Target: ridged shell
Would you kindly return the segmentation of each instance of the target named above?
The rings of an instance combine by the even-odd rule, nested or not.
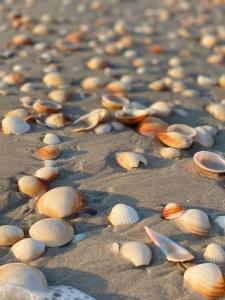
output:
[[[108,109],[122,109],[122,108],[130,103],[130,100],[126,98],[121,96],[117,96],[106,94],[107,95],[103,95],[102,98],[101,102],[102,106]]]
[[[14,244],[18,241],[24,238],[24,234],[22,230],[18,227],[13,225],[3,225],[1,226],[0,227],[0,246],[9,246]]]
[[[48,87],[54,87],[61,86],[65,84],[65,81],[61,74],[56,72],[51,72],[53,73],[49,73],[44,76],[43,80],[44,84]]]
[[[11,250],[16,258],[21,261],[27,263],[36,259],[42,255],[44,253],[45,249],[45,244],[41,241],[35,240],[30,238],[26,238],[19,241],[12,246]]]
[[[52,145],[60,144],[60,139],[55,134],[51,133],[47,133],[44,137],[43,141],[45,144]]]
[[[176,132],[169,132],[167,133],[159,133],[157,134],[157,138],[166,145],[173,148],[180,149],[186,149],[192,146],[192,138]]]
[[[42,181],[38,178],[34,176],[22,176],[18,181],[18,185],[19,191],[29,196],[30,197],[38,197],[40,196],[48,190],[48,188],[47,184]]]
[[[62,109],[62,105],[49,100],[38,100],[33,104],[33,108],[36,112],[41,113],[54,113],[60,111]]]
[[[199,171],[208,175],[219,174],[224,174],[225,172],[225,159],[221,157],[218,153],[214,152],[206,151],[202,151],[195,153],[195,155],[193,157],[194,162],[196,166]]]
[[[197,131],[193,128],[187,125],[183,124],[172,124],[174,125],[170,125],[167,129],[167,132],[176,132],[184,135],[189,137],[193,139],[197,134]]]
[[[215,142],[212,136],[208,130],[203,126],[198,126],[200,127],[196,127],[195,129],[197,133],[197,134],[194,139],[194,141],[199,143],[201,146],[209,148],[210,147],[212,147]]]
[[[182,215],[185,211],[185,209],[181,206],[178,204],[174,203],[170,203],[168,204],[164,207],[164,208],[162,212],[162,216],[163,218],[168,220],[177,218],[178,217]]]
[[[137,123],[144,119],[147,115],[148,114],[145,110],[139,109],[123,109],[125,110],[120,110],[115,113],[115,116],[118,121],[126,125],[132,125]]]
[[[148,110],[150,114],[155,116],[158,117],[163,117],[170,116],[172,112],[172,105],[169,103],[162,101],[157,101],[150,106]]]
[[[135,209],[130,206],[125,204],[119,203],[113,207],[108,218],[110,222],[113,226],[127,225],[138,222],[139,218],[139,217]]]
[[[215,119],[217,119],[221,121],[225,121],[225,104],[219,103],[212,103],[208,105],[207,104],[206,109],[210,115],[211,114]]]
[[[25,109],[19,108],[17,109],[15,109],[10,111],[6,113],[5,117],[7,117],[11,116],[16,117],[22,119],[28,115],[27,111]]]
[[[180,158],[180,154],[181,155],[179,150],[174,148],[168,147],[164,147],[160,149],[160,154],[163,158],[171,160],[178,159]]]
[[[35,172],[35,176],[40,179],[44,181],[48,181],[49,182],[53,180],[57,177],[58,177],[59,172],[57,167],[43,167],[39,169]]]
[[[155,117],[145,117],[138,125],[138,129],[137,129],[140,134],[148,136],[161,132],[166,132],[168,125],[167,123],[162,120]]]
[[[218,244],[214,243],[210,243],[206,248],[203,255],[204,259],[210,262],[217,264],[225,264],[225,252],[223,248]]]
[[[139,167],[141,163],[145,165],[145,166],[147,165],[147,161],[143,155],[139,153],[133,152],[120,152],[116,153],[116,159],[119,165],[124,168],[128,170],[131,170]]]
[[[13,116],[6,116],[2,121],[2,129],[3,133],[8,135],[9,134],[15,134],[17,135],[25,133],[29,131],[30,131],[31,128],[30,125],[23,120],[17,117]]]
[[[39,159],[44,160],[50,160],[55,159],[59,157],[61,153],[57,146],[53,145],[46,145],[48,146],[44,146],[38,149],[37,150],[36,152]]]

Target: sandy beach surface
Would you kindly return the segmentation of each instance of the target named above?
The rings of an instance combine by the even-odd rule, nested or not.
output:
[[[150,242],[144,230],[145,225],[171,238],[194,254],[196,263],[204,262],[202,255],[206,246],[213,241],[225,246],[225,237],[212,230],[205,238],[198,238],[188,233],[184,233],[171,221],[164,220],[159,216],[163,205],[172,202],[178,203],[187,208],[201,208],[210,216],[216,213],[223,213],[225,196],[224,179],[212,179],[197,173],[193,163],[193,155],[198,151],[207,149],[196,143],[190,149],[181,150],[181,160],[166,160],[159,155],[159,150],[162,145],[154,136],[144,136],[139,134],[135,127],[126,127],[122,132],[112,131],[106,134],[96,135],[93,131],[77,134],[73,133],[73,123],[61,129],[49,129],[36,124],[31,124],[32,130],[22,135],[5,135],[0,132],[0,225],[11,224],[21,227],[27,236],[29,228],[34,222],[42,218],[34,212],[28,213],[23,208],[29,201],[26,196],[17,191],[17,180],[24,175],[32,175],[45,164],[36,157],[35,150],[43,144],[43,137],[48,132],[53,132],[60,138],[62,154],[57,161],[60,172],[59,177],[50,183],[50,188],[66,185],[78,189],[83,193],[87,206],[98,210],[96,215],[81,213],[65,218],[73,225],[76,234],[85,233],[86,239],[57,248],[47,248],[44,255],[29,264],[41,270],[46,276],[49,285],[68,285],[83,291],[99,300],[191,300],[204,299],[183,285],[183,269],[175,264],[168,262],[160,250]],[[138,25],[145,23],[152,27],[153,33],[136,33],[132,35],[137,43],[133,48],[138,52],[138,56],[146,58],[146,73],[138,74],[128,58],[124,57],[124,51],[113,56],[102,54],[114,68],[122,68],[135,79],[132,91],[126,95],[131,100],[147,106],[159,100],[166,101],[187,112],[186,117],[174,113],[162,119],[169,123],[184,123],[193,127],[208,124],[216,126],[219,130],[215,138],[215,143],[210,149],[225,152],[225,137],[224,122],[215,119],[205,111],[204,106],[208,103],[225,99],[225,90],[217,86],[206,88],[196,85],[196,76],[202,74],[218,78],[224,71],[224,64],[208,64],[205,59],[212,51],[201,46],[198,38],[202,27],[214,32],[219,25],[224,26],[225,5],[211,7],[208,1],[191,1],[115,0],[99,1],[91,10],[91,1],[65,1],[55,0],[35,1],[30,5],[21,0],[1,4],[0,16],[1,24],[1,53],[17,32],[9,26],[4,29],[2,25],[7,24],[7,12],[13,10],[30,15],[35,25],[40,22],[40,15],[50,14],[56,21],[47,25],[51,30],[47,35],[31,35],[35,42],[44,42],[53,49],[55,39],[79,28],[82,24],[88,27],[82,49],[59,54],[55,59],[61,67],[60,71],[71,86],[73,97],[63,105],[63,111],[74,119],[101,106],[101,95],[105,92],[104,88],[92,93],[87,97],[80,97],[80,81],[91,74],[112,81],[102,70],[92,71],[85,68],[85,62],[96,54],[88,45],[89,41],[96,40],[96,32],[108,28],[112,29],[116,21],[121,19],[133,29]],[[39,82],[39,87],[27,94],[21,92],[18,86],[10,86],[3,88],[8,94],[0,96],[0,115],[2,119],[9,110],[22,107],[19,98],[28,95],[35,99],[45,99],[49,90],[42,82],[44,68],[48,64],[37,60],[42,52],[35,51],[33,46],[27,46],[15,50],[15,55],[10,58],[0,58],[0,72],[9,73],[15,65],[21,64],[26,67],[25,74],[29,82]],[[180,80],[199,91],[199,95],[192,97],[185,97],[178,93],[150,91],[147,86],[149,82],[166,76],[167,64],[168,59],[178,54],[182,49],[189,50],[194,55],[181,58],[186,75]],[[123,242],[132,240],[144,242],[151,248],[153,255],[150,266],[136,268],[129,262],[110,252],[107,247],[113,242]],[[107,217],[112,207],[118,203],[125,203],[135,208],[140,217],[140,222],[127,226],[113,227],[108,224]],[[121,151],[138,151],[143,153],[147,159],[147,166],[131,171],[124,170],[115,162],[115,153]],[[189,18],[197,19],[189,28],[193,35],[188,39],[179,37],[178,30],[184,20]],[[0,247],[0,264],[16,262],[9,247]],[[152,45],[142,43],[144,38],[152,39],[152,44],[159,44],[166,50],[163,55],[152,55],[147,49]],[[158,19],[159,11],[163,8],[171,13],[165,21]],[[197,16],[203,14],[207,19],[206,24],[198,23]],[[108,43],[99,42],[99,48]]]

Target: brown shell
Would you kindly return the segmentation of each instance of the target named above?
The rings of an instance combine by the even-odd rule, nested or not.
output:
[[[48,146],[44,146],[36,150],[38,151],[36,152],[39,159],[44,160],[50,160],[55,159],[60,156],[61,153],[57,146],[53,145],[46,145]]]
[[[19,191],[29,196],[30,197],[37,197],[41,195],[47,191],[48,189],[48,185],[38,178],[34,176],[25,176],[21,178],[20,178],[18,182],[18,185]]]
[[[166,132],[168,126],[170,126],[167,123],[160,119],[153,117],[147,117],[141,121],[138,125],[138,129],[137,129],[140,134],[148,136],[152,134],[155,134],[161,132]]]
[[[38,100],[33,104],[33,108],[36,112],[43,113],[54,113],[60,111],[62,109],[62,105],[59,104],[48,100]]]

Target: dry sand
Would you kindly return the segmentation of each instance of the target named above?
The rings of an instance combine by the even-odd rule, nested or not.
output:
[[[210,215],[216,212],[224,212],[224,180],[214,180],[198,174],[193,165],[192,155],[202,148],[196,145],[189,150],[182,152],[182,159],[177,161],[169,161],[160,157],[158,153],[159,143],[153,138],[139,135],[134,128],[127,128],[122,132],[114,132],[104,135],[97,135],[92,132],[81,134],[74,134],[71,126],[57,130],[48,130],[39,126],[33,126],[31,132],[21,136],[6,136],[0,133],[0,200],[1,224],[15,224],[23,228],[27,234],[30,225],[41,218],[33,213],[26,215],[22,207],[27,203],[27,198],[17,192],[17,179],[24,174],[32,174],[43,165],[35,156],[35,149],[43,144],[42,139],[45,133],[50,131],[56,133],[61,139],[62,155],[58,161],[61,175],[51,184],[51,188],[63,185],[67,185],[77,188],[83,192],[88,206],[95,208],[98,212],[95,217],[83,214],[70,219],[77,233],[87,233],[87,238],[73,245],[69,244],[60,248],[50,248],[38,259],[31,263],[45,273],[50,286],[62,284],[73,286],[101,300],[123,300],[178,299],[193,300],[202,298],[183,286],[183,270],[168,262],[158,248],[152,245],[153,259],[149,267],[135,268],[129,263],[109,252],[106,246],[115,241],[120,242],[134,240],[150,243],[144,231],[145,225],[170,237],[194,253],[198,262],[202,261],[202,253],[205,246],[212,241],[225,245],[225,238],[212,231],[206,238],[199,239],[183,233],[170,221],[162,220],[160,214],[161,205],[171,202],[177,202],[187,207],[201,208]],[[95,29],[94,22],[97,18],[108,18],[111,24],[117,19],[124,19],[132,26],[147,20],[157,30],[153,40],[158,43],[162,43],[170,53],[160,57],[161,64],[150,67],[150,73],[137,76],[122,54],[114,57],[109,57],[110,62],[131,70],[130,74],[140,79],[139,83],[135,84],[134,91],[128,95],[130,99],[148,105],[159,99],[173,103],[177,100],[189,113],[187,118],[173,115],[165,119],[170,123],[183,122],[192,126],[211,124],[220,128],[213,150],[225,151],[225,133],[223,123],[215,120],[203,110],[203,105],[214,99],[225,99],[225,92],[218,88],[203,89],[199,97],[187,98],[169,92],[161,93],[149,91],[146,87],[150,81],[166,70],[167,65],[163,63],[180,49],[193,49],[194,56],[186,59],[186,69],[189,75],[186,81],[193,85],[197,74],[220,75],[224,70],[224,65],[209,65],[204,61],[209,51],[200,47],[198,42],[181,39],[166,39],[167,33],[178,29],[178,20],[187,16],[190,12],[178,12],[176,4],[180,1],[175,1],[172,18],[168,22],[154,23],[151,16],[143,15],[151,7],[160,7],[164,1],[143,0],[135,1],[102,1],[106,11],[104,15],[100,12],[92,12],[88,9],[83,13],[78,13],[76,8],[78,4],[91,2],[72,0],[70,5],[62,5],[63,1],[57,0],[36,1],[31,8],[25,6],[23,1],[17,0],[12,5],[20,11],[29,13],[36,21],[42,13],[48,13],[55,17],[62,17],[61,23],[51,25],[53,31],[51,35],[35,38],[35,40],[45,41],[50,44],[56,38],[56,30],[74,30],[81,24],[87,24]],[[99,74],[104,77],[103,72],[87,71],[84,67],[84,61],[94,55],[89,49],[59,56],[59,60],[64,75],[73,85],[74,93],[81,79],[90,74]],[[106,217],[112,207],[121,202],[135,207],[140,216],[140,221],[136,224],[115,229],[107,224]],[[29,67],[26,73],[32,81],[41,81],[43,66],[35,61],[37,54],[32,47],[27,47],[28,57],[24,58],[17,56],[7,60],[0,59],[0,70],[10,71],[13,65],[21,63]],[[143,150],[148,158],[148,165],[132,172],[123,171],[114,161],[114,153],[123,150]],[[74,99],[65,104],[65,111],[74,117],[100,107],[100,95],[82,101],[76,93]],[[24,95],[18,88],[11,87],[8,95],[0,97],[0,112],[1,118],[9,110],[20,106],[19,98]],[[206,13],[209,17],[209,24],[224,24],[224,6]],[[0,263],[15,262],[8,248],[0,247]],[[189,1],[193,15],[203,6],[203,1]],[[1,34],[1,44],[10,40],[14,33],[10,28]],[[43,86],[30,96],[44,98],[47,89]],[[139,49],[141,55],[147,55],[147,46]],[[1,11],[1,23],[5,21],[5,12]],[[94,38],[90,30],[89,39]]]

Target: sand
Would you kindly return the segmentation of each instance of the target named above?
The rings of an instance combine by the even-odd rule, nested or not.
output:
[[[200,208],[210,215],[224,211],[224,179],[215,180],[202,176],[194,169],[192,155],[203,147],[196,144],[190,149],[182,152],[181,160],[171,161],[161,158],[158,151],[161,144],[153,137],[140,136],[134,128],[128,127],[122,132],[113,132],[103,135],[97,135],[92,131],[82,134],[73,134],[72,125],[58,130],[50,130],[33,124],[31,132],[18,136],[6,136],[0,133],[0,202],[1,224],[15,224],[24,229],[27,235],[30,225],[41,218],[34,213],[27,214],[22,207],[29,202],[27,197],[17,192],[17,181],[23,174],[32,174],[44,164],[35,157],[35,149],[44,144],[42,140],[46,132],[53,132],[58,135],[62,142],[59,146],[63,153],[58,161],[60,176],[50,184],[51,188],[63,185],[69,185],[82,191],[86,201],[86,205],[97,210],[96,217],[85,214],[66,218],[74,225],[76,233],[87,233],[86,239],[74,244],[69,244],[59,248],[50,248],[38,259],[30,263],[41,270],[46,275],[49,285],[69,285],[87,293],[99,300],[144,300],[167,299],[197,300],[202,298],[183,286],[183,269],[167,261],[159,249],[151,244],[143,229],[146,225],[159,232],[168,236],[192,252],[197,263],[202,261],[203,250],[210,242],[218,242],[225,246],[225,238],[213,231],[206,237],[200,239],[181,232],[172,221],[167,221],[160,218],[160,212],[162,205],[172,202],[178,202],[188,208]],[[192,98],[186,98],[170,92],[159,93],[147,90],[147,83],[165,73],[167,59],[182,49],[189,49],[195,53],[193,57],[182,59],[186,62],[185,69],[188,74],[184,81],[196,87],[195,79],[197,74],[205,74],[217,76],[224,72],[224,65],[208,65],[205,60],[210,51],[201,47],[196,40],[168,39],[168,32],[177,32],[178,21],[202,9],[204,1],[187,1],[191,6],[190,12],[182,12],[177,9],[179,1],[175,1],[172,11],[174,15],[166,22],[155,22],[150,12],[154,13],[153,8],[161,8],[165,1],[141,0],[102,1],[105,12],[88,10],[91,1],[68,1],[68,5],[64,5],[58,0],[35,1],[32,7],[24,5],[24,1],[17,0],[7,7],[23,12],[27,12],[36,22],[42,14],[49,13],[54,17],[61,18],[61,23],[49,25],[53,32],[46,36],[35,37],[36,41],[45,41],[50,45],[55,40],[58,30],[68,32],[77,28],[81,24],[88,24],[91,28],[87,38],[94,39],[95,20],[99,18],[107,18],[112,26],[116,19],[125,19],[131,27],[143,22],[149,22],[157,32],[151,37],[155,43],[159,43],[165,46],[169,53],[159,57],[160,64],[150,67],[146,74],[138,75],[123,55],[108,57],[111,63],[124,68],[140,81],[134,85],[134,90],[128,95],[130,99],[148,106],[157,100],[167,101],[185,109],[189,113],[186,118],[174,114],[164,119],[171,124],[180,122],[193,126],[208,124],[217,126],[220,130],[215,138],[216,142],[212,149],[221,151],[225,149],[225,132],[223,123],[212,118],[203,108],[206,103],[225,98],[225,91],[217,87],[202,89],[199,96]],[[88,74],[98,74],[104,78],[103,71],[89,71],[84,68],[84,62],[94,54],[91,50],[86,49],[59,56],[58,60],[62,67],[61,71],[72,85],[75,97],[64,105],[65,112],[75,118],[100,106],[100,96],[104,90],[86,99],[80,99],[78,92],[79,83]],[[109,252],[108,247],[112,242],[123,242],[135,240],[147,243],[153,251],[153,259],[149,267],[135,268],[128,262]],[[38,53],[31,47],[26,47],[27,57],[15,56],[9,59],[0,59],[0,71],[10,71],[15,64],[23,64],[28,67],[26,73],[30,81],[41,82],[44,64],[37,63]],[[118,203],[125,203],[135,207],[141,219],[137,224],[116,228],[109,226],[106,218],[113,206]],[[148,161],[148,166],[129,172],[122,169],[115,162],[114,157],[115,151],[143,151]],[[0,116],[3,117],[6,112],[20,106],[19,100],[24,94],[15,87],[10,87],[8,95],[0,97]],[[206,11],[210,26],[224,25],[224,7]],[[0,264],[16,262],[8,247],[0,247]],[[15,32],[10,27],[1,34],[1,49],[9,41]],[[46,87],[42,84],[39,89],[29,94],[35,98],[45,98],[47,93]],[[148,46],[139,46],[140,56],[150,57],[147,51]],[[77,12],[77,7],[84,4],[87,9],[82,13]],[[2,24],[6,22],[4,9],[0,11]]]

